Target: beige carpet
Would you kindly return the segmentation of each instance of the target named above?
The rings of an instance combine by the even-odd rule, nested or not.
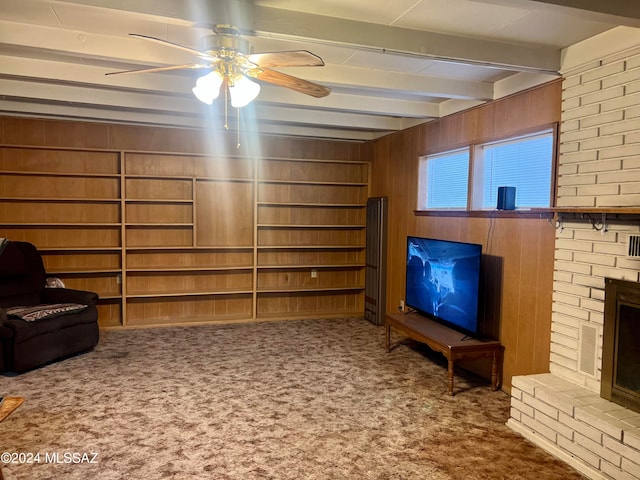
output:
[[[266,479],[325,480],[344,479],[421,479],[434,480],[467,479],[581,479],[579,474],[506,428],[510,400],[504,392],[491,392],[486,382],[471,376],[456,377],[456,397],[445,395],[445,359],[411,343],[400,346],[388,355],[384,348],[384,330],[358,318],[104,332],[96,350],[19,376],[0,376],[0,394],[26,397],[26,402],[0,425],[0,451],[41,454],[33,463],[10,463],[2,466],[6,479],[228,479],[239,480]]]

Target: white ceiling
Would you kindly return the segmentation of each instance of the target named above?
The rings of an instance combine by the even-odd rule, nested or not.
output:
[[[214,24],[228,23],[241,27],[257,52],[306,49],[322,57],[326,66],[279,69],[286,73],[331,87],[331,95],[318,99],[284,88],[264,84],[258,99],[242,111],[243,130],[257,130],[268,133],[364,141],[437,118],[557,78],[563,48],[620,25],[640,27],[640,2],[624,0],[369,0],[107,0],[0,0],[0,113],[157,125],[222,128],[223,98],[207,108],[191,95],[195,72],[187,71],[108,76],[104,74],[118,70],[191,63],[195,58],[175,48],[127,35],[133,33],[152,36],[197,49],[199,39],[210,34]],[[229,127],[236,130],[235,109],[229,110]]]

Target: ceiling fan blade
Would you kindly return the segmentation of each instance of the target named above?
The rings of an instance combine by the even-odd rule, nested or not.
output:
[[[273,70],[266,68],[259,68],[247,72],[248,75],[257,79],[263,81],[287,88],[318,98],[327,96],[331,91],[329,88],[321,85]]]
[[[127,74],[134,73],[149,73],[167,71],[185,69],[197,69],[210,68],[211,64],[204,65],[200,64],[186,64],[184,65],[177,65],[173,66],[157,67],[138,69],[122,71],[111,72],[104,74],[107,75]]]
[[[186,52],[204,59],[211,60],[216,57],[209,56],[205,53],[192,48],[175,43],[165,40],[160,39],[158,38],[140,34],[130,33],[130,36],[136,37],[148,40],[175,48],[179,49]]]
[[[295,51],[288,51],[272,52],[258,53],[245,56],[250,62],[266,68],[281,67],[312,66],[324,66],[324,62],[322,58],[306,50],[299,50]]]

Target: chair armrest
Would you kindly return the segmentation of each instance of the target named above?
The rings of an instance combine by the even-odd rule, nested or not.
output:
[[[88,305],[95,305],[99,297],[97,293],[87,291],[64,288],[44,288],[42,295],[42,303],[47,304],[70,303],[74,303]]]

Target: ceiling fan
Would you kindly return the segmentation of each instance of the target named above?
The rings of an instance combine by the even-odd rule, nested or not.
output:
[[[110,75],[137,73],[147,73],[186,69],[199,70],[206,72],[197,79],[193,92],[196,98],[210,105],[222,90],[230,95],[232,106],[240,108],[255,100],[260,90],[260,84],[252,80],[256,80],[284,87],[318,98],[326,96],[332,91],[327,87],[274,70],[274,67],[322,66],[325,62],[318,56],[305,50],[283,51],[263,53],[251,53],[252,47],[249,41],[241,37],[238,28],[230,25],[216,25],[213,35],[209,35],[201,39],[201,50],[196,50],[189,47],[153,37],[139,34],[128,34],[131,36],[155,42],[185,51],[199,58],[201,63],[195,63],[112,72],[105,74]]]

